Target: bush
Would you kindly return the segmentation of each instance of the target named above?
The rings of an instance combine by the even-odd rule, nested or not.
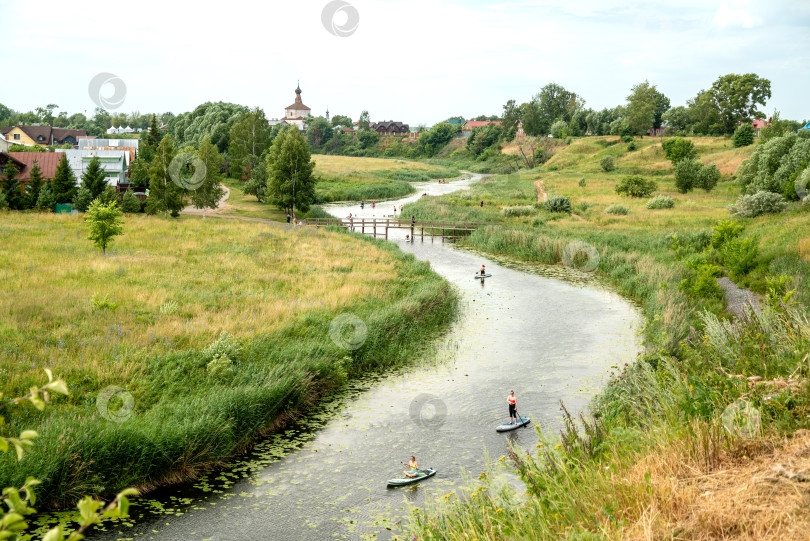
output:
[[[586,201],[581,201],[577,206],[578,210],[581,212],[585,212],[590,208],[596,206],[596,204],[589,203]]]
[[[606,172],[610,172],[615,170],[615,159],[611,156],[604,156],[600,161],[600,167]]]
[[[586,187],[586,181],[584,177],[578,181],[578,186],[581,187]]]
[[[558,120],[551,125],[549,133],[555,138],[561,139],[565,139],[568,135],[569,131],[567,123],[561,120]]]
[[[683,280],[680,285],[681,288],[684,292],[693,297],[714,298],[719,300],[723,298],[722,293],[716,279],[722,274],[722,270],[718,266],[708,263],[701,263],[694,265],[688,265],[692,271],[689,277]]]
[[[538,226],[543,225],[547,222],[546,221],[542,216],[538,216],[533,219],[532,224],[534,226]]]
[[[754,142],[754,131],[752,126],[746,123],[739,126],[735,131],[732,138],[734,148],[752,145]]]
[[[141,208],[141,203],[130,187],[125,193],[122,199],[121,208],[124,213],[136,213],[140,212]]]
[[[635,151],[637,148],[636,144],[634,141],[630,141],[627,145],[627,150],[630,151]]]
[[[678,162],[675,166],[675,183],[676,187],[680,193],[686,193],[694,188],[695,184],[699,182],[699,176],[703,166],[701,162],[695,159],[686,159]]]
[[[676,137],[662,141],[662,146],[665,153],[665,157],[671,161],[674,165],[684,160],[694,159],[696,157],[696,153],[694,145],[692,141],[684,138]]]
[[[626,206],[619,204],[615,204],[608,206],[604,211],[609,214],[620,215],[625,215],[629,214],[629,210]]]
[[[697,188],[701,188],[708,192],[709,192],[716,186],[720,179],[721,175],[715,164],[708,164],[701,167],[694,185]]]
[[[753,195],[743,194],[737,199],[736,204],[728,207],[731,214],[747,218],[757,217],[762,215],[783,212],[788,205],[782,195],[766,191],[760,191]]]
[[[501,214],[506,217],[513,217],[528,216],[534,214],[535,210],[530,206],[519,206],[515,207],[506,207],[501,210]]]
[[[730,270],[734,277],[740,277],[749,273],[756,265],[756,260],[758,253],[758,240],[755,238],[741,238],[737,237],[730,240],[724,244],[721,250],[721,256],[722,264]]]
[[[632,197],[649,197],[657,188],[657,184],[655,181],[646,179],[642,176],[638,175],[624,176],[615,188],[616,193],[621,195],[623,194]]]
[[[8,208],[8,202],[5,195],[4,191],[0,190],[0,210],[2,210]]]
[[[634,141],[634,137],[631,135],[623,135],[621,138],[624,143],[630,143]]]
[[[36,204],[37,208],[51,212],[54,212],[56,203],[56,198],[51,188],[49,183],[44,185],[40,191]]]
[[[547,211],[551,212],[560,213],[571,213],[572,207],[570,200],[564,196],[556,196],[554,195],[549,197],[545,203],[545,207]]]
[[[646,207],[648,209],[666,209],[673,208],[675,204],[675,200],[671,197],[666,195],[656,195],[647,202]]]
[[[744,225],[732,220],[718,222],[711,237],[711,246],[716,249],[720,249],[730,240],[740,237],[744,229]]]
[[[91,191],[85,186],[81,186],[76,193],[73,199],[72,203],[74,208],[80,212],[86,212],[90,204],[93,200]]]
[[[804,169],[810,165],[810,132],[803,132],[808,135],[802,135],[798,133],[790,133],[780,137],[775,137],[764,143],[758,144],[750,157],[741,164],[736,174],[739,182],[745,193],[752,194],[762,190],[781,193],[790,199],[798,199],[795,189],[795,182]]]

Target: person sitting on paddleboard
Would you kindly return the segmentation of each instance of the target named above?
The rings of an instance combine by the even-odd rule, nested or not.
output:
[[[509,425],[517,423],[516,412],[516,398],[513,390],[511,389],[507,399],[509,410],[510,421]]]
[[[485,265],[482,264],[482,266],[480,270],[480,275],[483,276],[486,274]]]
[[[412,455],[408,464],[402,463],[404,465],[409,469],[404,471],[404,475],[411,478],[416,477],[419,473],[419,467],[414,455]]]

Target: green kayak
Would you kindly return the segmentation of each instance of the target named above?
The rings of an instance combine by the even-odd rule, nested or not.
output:
[[[390,479],[387,481],[388,487],[403,486],[413,484],[419,482],[432,476],[436,474],[436,470],[428,469],[418,470],[418,475],[414,477],[406,477]]]

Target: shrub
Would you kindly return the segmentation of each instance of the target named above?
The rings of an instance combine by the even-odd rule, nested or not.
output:
[[[133,189],[128,189],[125,193],[122,199],[121,208],[124,213],[136,213],[140,212],[141,208],[141,201],[134,194]]]
[[[694,143],[690,140],[678,137],[666,139],[662,142],[662,146],[665,153],[665,157],[671,161],[674,165],[684,160],[692,159],[696,157],[696,153]]]
[[[676,187],[680,193],[686,193],[694,188],[695,184],[698,183],[699,176],[702,169],[702,163],[695,159],[686,159],[678,162],[675,166],[675,183]]]
[[[587,202],[588,201],[583,201],[579,203],[577,207],[580,212],[585,212],[590,208],[596,206],[596,204],[592,204]]]
[[[586,181],[584,177],[578,181],[578,186],[581,187],[586,187]]]
[[[666,195],[656,195],[647,202],[646,207],[648,209],[666,209],[673,208],[675,204],[675,200],[671,197]]]
[[[534,226],[538,226],[543,225],[547,222],[546,221],[542,216],[538,216],[533,219],[532,224]]]
[[[782,195],[766,191],[760,191],[753,195],[743,194],[737,199],[736,204],[728,207],[731,214],[747,218],[756,217],[762,215],[783,212],[788,205]]]
[[[737,237],[730,240],[724,244],[721,250],[721,256],[722,264],[730,270],[735,277],[743,276],[752,270],[756,265],[756,260],[758,253],[758,240],[752,237],[746,238],[741,238]]]
[[[716,186],[720,179],[721,175],[715,164],[702,165],[699,172],[694,186],[703,189],[707,192],[709,192]]]
[[[682,281],[680,285],[681,289],[690,296],[697,297],[723,299],[722,293],[717,282],[716,278],[722,274],[722,270],[717,266],[706,262],[693,265],[688,265],[691,269],[690,276]]]
[[[630,141],[627,145],[627,150],[630,151],[635,151],[637,148],[636,144],[634,141]]]
[[[609,214],[620,215],[625,215],[629,214],[629,210],[626,206],[619,204],[612,204],[605,209],[605,212]]]
[[[551,125],[549,133],[555,138],[561,139],[565,139],[568,135],[569,131],[567,123],[561,120],[558,120]]]
[[[646,179],[642,176],[638,175],[624,176],[615,188],[616,193],[621,195],[622,194],[632,197],[649,197],[657,188],[657,184],[655,181]]]
[[[600,167],[606,172],[610,172],[615,170],[615,159],[611,156],[604,156],[600,161]]]
[[[55,211],[56,198],[51,188],[49,183],[44,185],[40,191],[36,204],[37,208],[51,212]]]
[[[794,185],[799,175],[810,163],[810,132],[804,132],[808,135],[802,135],[795,133],[790,133],[780,137],[775,137],[762,144],[757,145],[750,158],[744,161],[740,166],[736,174],[739,182],[745,193],[752,194],[763,190],[784,194],[791,199],[798,199]]]
[[[571,213],[572,207],[570,200],[564,196],[556,196],[554,195],[549,197],[545,203],[545,207],[549,212],[562,213]]]
[[[76,193],[73,199],[73,208],[81,212],[86,212],[90,205],[93,200],[92,194],[90,190],[85,186],[81,186]]]
[[[721,221],[715,226],[711,239],[711,246],[716,249],[721,249],[727,242],[740,236],[744,229],[744,225],[732,220],[727,220]]]
[[[508,217],[515,217],[526,216],[534,214],[535,210],[530,206],[519,206],[515,207],[506,207],[501,210],[501,215]]]
[[[746,123],[739,126],[735,131],[732,138],[734,148],[736,148],[750,145],[754,143],[754,132],[753,128],[750,124]]]
[[[4,192],[0,189],[0,210],[6,209],[9,205]]]
[[[634,137],[631,135],[623,135],[621,138],[623,142],[628,143],[630,143],[634,141]]]

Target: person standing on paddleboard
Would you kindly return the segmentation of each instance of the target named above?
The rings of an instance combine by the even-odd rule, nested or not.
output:
[[[511,390],[507,398],[508,406],[509,410],[510,424],[514,424],[517,422],[516,411],[516,398],[513,390]]]
[[[482,266],[480,270],[480,275],[483,276],[486,274],[485,265],[482,264]]]
[[[412,455],[408,464],[401,463],[409,469],[404,471],[404,475],[410,478],[415,477],[419,474],[419,467],[414,455]]]

